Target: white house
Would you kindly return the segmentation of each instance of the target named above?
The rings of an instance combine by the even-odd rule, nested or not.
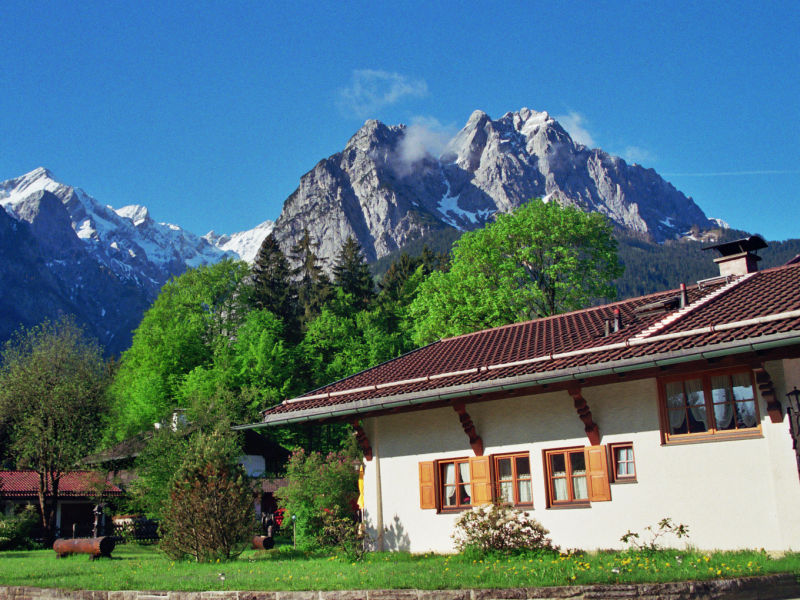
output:
[[[551,532],[552,541],[564,547],[589,549],[621,547],[620,536],[669,517],[690,527],[690,543],[702,549],[762,548],[777,550],[800,549],[800,480],[796,450],[796,412],[788,411],[791,390],[800,385],[800,263],[757,272],[755,252],[764,242],[756,237],[718,246],[722,276],[692,286],[561,315],[445,339],[269,409],[258,427],[305,421],[348,421],[354,426],[365,453],[365,519],[375,536],[377,548],[451,552],[453,524],[461,511],[495,499],[526,509]]]

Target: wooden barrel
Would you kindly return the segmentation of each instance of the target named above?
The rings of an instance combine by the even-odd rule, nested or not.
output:
[[[274,538],[270,536],[254,536],[252,540],[252,548],[260,550],[268,550],[274,547]]]
[[[63,538],[56,539],[53,545],[53,550],[57,553],[58,557],[63,557],[75,553],[91,554],[94,558],[101,556],[111,557],[110,556],[115,547],[115,540],[109,536],[102,536],[104,537],[67,539]]]

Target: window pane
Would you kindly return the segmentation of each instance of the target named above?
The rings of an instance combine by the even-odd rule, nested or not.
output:
[[[750,375],[749,373],[737,373],[732,376],[732,390],[734,399],[738,401],[747,400],[751,400],[754,398],[753,393],[753,388]]]
[[[512,479],[512,467],[511,458],[501,458],[497,460],[498,475],[498,479],[503,480],[507,480]]]
[[[567,489],[567,482],[566,478],[558,478],[553,480],[553,485],[554,501],[564,501],[569,500]]]
[[[454,463],[442,463],[443,476],[443,480],[446,485],[455,485],[455,467]]]
[[[712,397],[713,403],[724,403],[732,400],[732,394],[729,389],[729,376],[711,376]]]
[[[551,462],[551,471],[554,476],[565,476],[566,474],[565,458],[564,454],[553,454],[550,456]]]
[[[581,452],[573,452],[569,453],[571,471],[573,476],[577,474],[585,474],[585,459],[584,454],[581,450]]]
[[[499,498],[502,502],[506,503],[513,504],[514,500],[513,493],[513,483],[510,481],[506,481],[499,484]]]
[[[692,379],[684,382],[689,406],[689,432],[693,433],[707,431],[708,427],[704,392],[703,390],[702,379]]]
[[[443,494],[445,506],[457,506],[456,486],[447,486],[447,484],[444,488],[444,494]]]
[[[518,495],[520,503],[532,503],[531,480],[523,480],[518,482]]]
[[[526,455],[525,457],[517,457],[516,460],[517,477],[522,478],[530,478],[531,475],[529,459]]]
[[[736,407],[738,426],[744,428],[755,427],[757,424],[757,420],[755,402],[751,400],[752,401],[737,402]]]
[[[463,485],[459,485],[460,504],[471,504],[471,486],[469,485],[470,479],[469,466],[469,462],[463,462],[458,464],[459,472],[459,482]]]

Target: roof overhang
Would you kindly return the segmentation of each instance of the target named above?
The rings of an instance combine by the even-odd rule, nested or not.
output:
[[[457,399],[463,399],[495,392],[510,392],[523,388],[575,381],[581,381],[583,385],[592,385],[591,379],[616,374],[632,374],[639,371],[737,355],[756,354],[772,350],[797,346],[797,356],[800,356],[800,331],[792,331],[674,351],[658,353],[564,369],[533,373],[511,377],[376,398],[369,398],[340,404],[266,415],[261,422],[236,426],[232,429],[240,430],[334,419],[356,418],[373,413],[398,409],[423,408],[428,404]]]

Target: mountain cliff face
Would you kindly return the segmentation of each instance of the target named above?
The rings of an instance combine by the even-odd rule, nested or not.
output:
[[[509,212],[533,197],[551,198],[604,214],[620,229],[659,241],[681,237],[694,226],[704,229],[716,226],[697,205],[652,170],[628,163],[599,149],[590,149],[574,142],[566,131],[547,113],[523,109],[495,120],[477,110],[438,158],[426,152],[409,152],[408,128],[369,121],[350,139],[343,151],[323,160],[301,178],[299,187],[287,200],[273,232],[287,253],[306,227],[320,243],[319,254],[325,258],[335,257],[345,239],[351,235],[359,241],[369,261],[375,260],[422,236],[451,226],[465,231],[481,227],[497,212]]]

